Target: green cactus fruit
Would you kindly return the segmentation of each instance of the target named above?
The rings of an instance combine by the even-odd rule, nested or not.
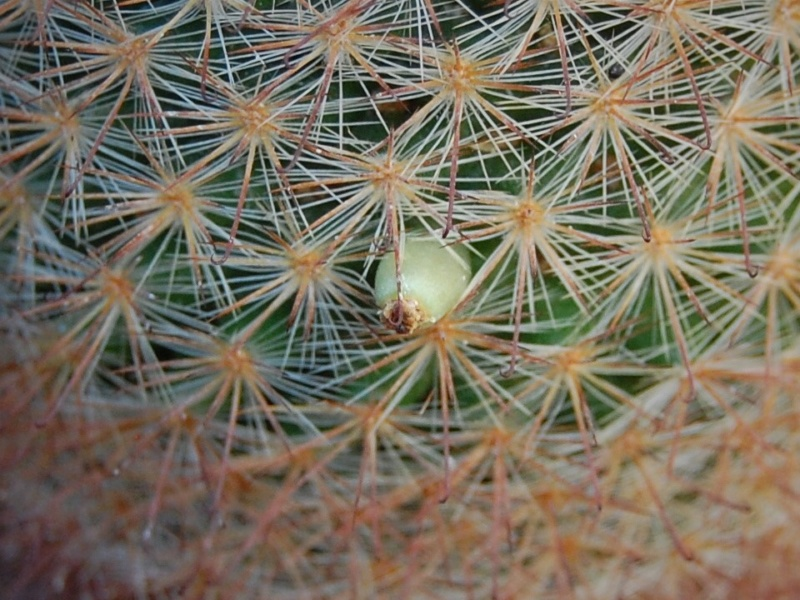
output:
[[[467,288],[471,274],[468,254],[464,246],[445,246],[439,241],[408,238],[399,252],[401,265],[399,269],[393,253],[388,253],[380,260],[375,276],[375,299],[381,310],[381,318],[388,327],[400,333],[411,333],[418,327],[435,322],[452,309],[457,303]]]

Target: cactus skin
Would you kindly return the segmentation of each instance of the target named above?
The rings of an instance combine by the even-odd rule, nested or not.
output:
[[[18,0],[0,8],[0,415],[0,586],[8,597],[473,598],[792,598],[798,594],[800,461],[800,13],[794,0],[745,1],[400,0],[116,2]],[[436,322],[408,333],[384,328],[372,292],[377,261],[413,237],[439,238],[470,257],[474,274],[457,305]]]

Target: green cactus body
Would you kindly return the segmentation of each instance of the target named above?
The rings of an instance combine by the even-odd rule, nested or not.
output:
[[[800,12],[793,0],[631,1],[301,0],[151,3],[56,0],[52,2],[7,2],[0,11],[0,430],[0,587],[8,597],[473,598],[788,598],[797,596],[800,546],[792,530],[800,486],[800,405]]]

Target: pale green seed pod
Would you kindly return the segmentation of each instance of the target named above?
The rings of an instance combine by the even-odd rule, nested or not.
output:
[[[384,324],[399,333],[411,333],[419,327],[434,323],[447,313],[457,304],[467,287],[471,276],[471,271],[467,249],[463,246],[443,245],[439,240],[407,239],[402,249],[400,275],[400,293],[398,297],[398,279],[394,253],[389,251],[381,260],[376,271],[375,284],[375,296],[377,304],[381,307],[381,317]]]

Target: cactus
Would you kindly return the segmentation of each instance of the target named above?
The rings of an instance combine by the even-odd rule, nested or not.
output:
[[[1,585],[10,597],[464,598],[789,598],[799,590],[797,535],[800,457],[800,10],[795,1],[577,0],[282,0],[157,2],[7,1],[0,11],[0,242],[2,285]],[[431,277],[421,285],[456,298],[417,327],[404,326],[405,281]],[[470,280],[455,292],[437,270],[456,269]],[[466,265],[430,267],[440,247]],[[383,264],[380,305],[374,296],[378,264]],[[405,255],[407,245],[433,250]]]

